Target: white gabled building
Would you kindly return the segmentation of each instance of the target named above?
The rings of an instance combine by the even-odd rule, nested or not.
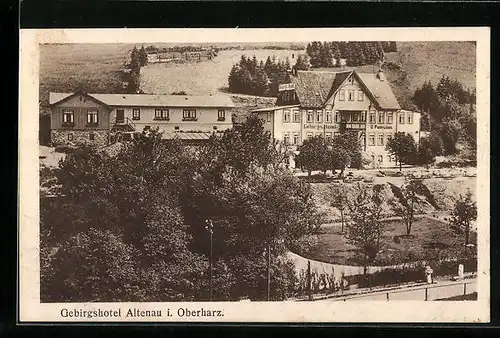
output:
[[[397,132],[404,132],[412,135],[418,144],[420,137],[420,113],[401,109],[389,83],[381,70],[376,73],[359,73],[353,70],[341,72],[299,71],[290,76],[290,83],[281,86],[275,107],[264,108],[252,111],[263,119],[265,128],[270,131],[274,138],[286,142],[296,148],[306,139],[318,135],[330,138],[345,131],[353,131],[357,133],[366,158],[370,161],[372,167],[387,167],[396,165],[394,160],[385,149],[388,139]],[[293,155],[290,159],[290,165],[294,166]]]

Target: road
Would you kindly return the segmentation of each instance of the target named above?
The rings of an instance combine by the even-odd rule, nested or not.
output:
[[[323,302],[357,300],[367,301],[376,300],[415,300],[430,301],[470,294],[477,292],[477,279],[475,278],[458,281],[441,281],[435,284],[429,285],[422,285],[397,289],[381,290],[366,294],[350,295],[343,297],[329,298],[317,300]]]

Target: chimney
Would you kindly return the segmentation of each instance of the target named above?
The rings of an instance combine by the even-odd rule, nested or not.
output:
[[[376,75],[376,77],[381,81],[385,81],[386,77],[385,79],[385,75],[381,68],[380,67]]]

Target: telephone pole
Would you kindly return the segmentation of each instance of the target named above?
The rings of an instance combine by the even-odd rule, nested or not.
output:
[[[210,238],[210,245],[209,264],[209,297],[210,301],[213,301],[213,225],[212,220],[207,219],[205,229],[209,232]]]

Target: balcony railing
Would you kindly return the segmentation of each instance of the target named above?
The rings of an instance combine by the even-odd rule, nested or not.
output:
[[[197,117],[183,117],[183,121],[197,121]]]

